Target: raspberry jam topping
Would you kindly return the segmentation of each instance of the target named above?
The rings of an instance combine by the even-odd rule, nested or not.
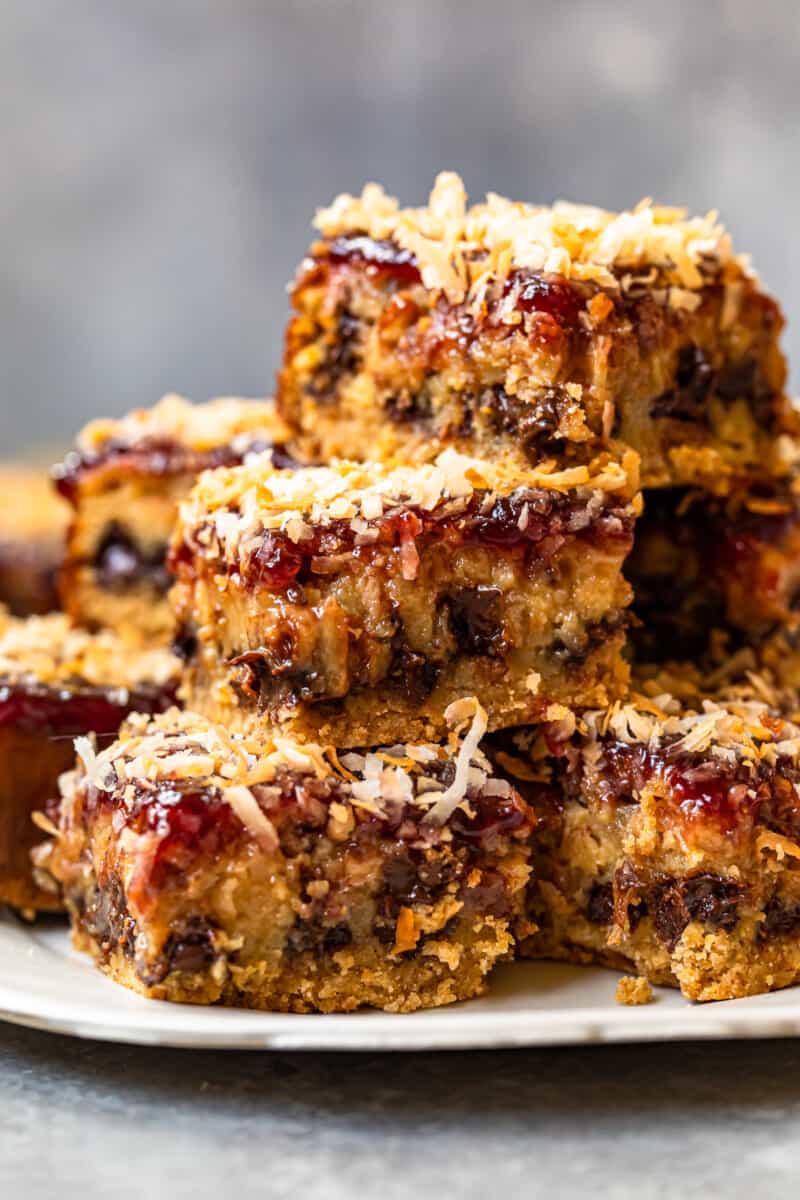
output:
[[[604,748],[602,772],[598,774],[597,784],[604,799],[611,804],[636,804],[640,790],[654,777],[662,778],[668,788],[662,811],[668,819],[684,825],[711,825],[724,834],[744,835],[758,822],[788,836],[796,836],[800,830],[800,808],[792,780],[771,770],[759,778],[752,775],[745,764],[728,769],[702,756],[674,753],[667,747],[659,751],[625,743],[612,743]]]
[[[174,701],[174,689],[147,686],[136,690],[87,688],[77,690],[52,688],[0,682],[0,728],[12,726],[26,732],[41,732],[52,736],[73,737],[93,732],[101,736],[115,735],[125,717],[134,711],[153,713],[165,711]]]
[[[421,277],[415,256],[410,251],[404,250],[389,240],[377,240],[364,235],[357,234],[348,236],[337,237],[328,244],[328,257],[331,262],[342,264],[356,263],[365,265],[371,273],[388,275],[401,284],[412,285],[421,281]]]
[[[525,553],[531,560],[552,561],[570,539],[625,550],[630,542],[633,518],[626,507],[616,507],[612,498],[607,508],[589,511],[584,500],[573,500],[557,492],[544,489],[521,488],[508,496],[495,498],[487,508],[485,494],[477,493],[461,512],[442,516],[401,504],[370,523],[372,536],[364,542],[353,530],[350,521],[332,521],[329,525],[316,527],[300,542],[293,542],[287,534],[276,530],[264,531],[259,545],[242,564],[229,564],[229,572],[240,575],[246,585],[284,592],[293,582],[304,583],[311,577],[341,573],[371,554],[377,548],[397,547],[409,549],[420,536],[432,535],[454,547],[469,544],[485,544]],[[194,556],[190,546],[182,545],[172,551],[170,567],[175,574],[190,576],[194,570]],[[352,564],[339,561],[341,555],[351,556]]]
[[[388,239],[374,239],[362,233],[336,237],[327,243],[327,260],[335,264],[356,265],[365,266],[370,275],[389,277],[400,286],[411,286],[423,281],[415,255]],[[546,276],[525,270],[520,270],[511,273],[504,286],[503,295],[515,294],[517,307],[524,312],[535,312],[548,314],[563,325],[576,325],[585,298],[578,289],[566,280],[556,276]],[[468,333],[475,333],[470,322]]]
[[[506,286],[506,294],[513,288],[517,291],[516,300],[517,307],[526,312],[539,312],[548,314],[563,325],[575,325],[583,305],[583,298],[571,284],[559,278],[519,272],[512,276]]]

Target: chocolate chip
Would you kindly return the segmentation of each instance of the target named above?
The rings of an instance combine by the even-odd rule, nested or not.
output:
[[[501,590],[495,587],[479,586],[463,589],[447,598],[453,632],[460,651],[468,655],[494,657],[501,657],[507,649],[500,613]]]
[[[704,422],[706,418],[706,408],[709,396],[714,384],[714,371],[706,351],[699,347],[692,345],[681,348],[678,358],[674,387],[664,392],[651,402],[651,415],[655,418],[666,418],[686,422]]]
[[[765,905],[763,918],[757,927],[755,938],[756,942],[760,944],[774,937],[778,937],[796,933],[800,926],[800,901],[788,901],[782,898],[774,896]]]
[[[655,912],[654,920],[658,935],[670,951],[675,948],[686,926],[692,920],[698,920],[711,929],[732,930],[738,918],[738,905],[744,896],[744,888],[731,880],[709,874],[704,874],[684,879],[667,879],[657,884],[650,892]]]
[[[595,883],[591,888],[586,907],[586,917],[590,923],[598,925],[606,925],[611,923],[614,908],[613,899],[613,883],[607,883]]]
[[[162,544],[153,549],[145,551],[130,532],[118,522],[111,522],[107,528],[94,554],[93,565],[100,585],[106,590],[113,592],[124,591],[139,583],[145,583],[158,592],[165,594],[172,584],[172,577],[166,566],[167,546]]]

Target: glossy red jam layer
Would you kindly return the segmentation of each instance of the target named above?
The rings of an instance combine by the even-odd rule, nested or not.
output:
[[[654,751],[640,745],[617,742],[605,745],[598,769],[592,771],[592,795],[613,806],[638,803],[638,795],[647,783],[657,778],[665,781],[668,791],[660,809],[663,819],[689,827],[707,824],[732,837],[747,835],[755,825],[764,825],[783,835],[795,838],[800,834],[800,803],[793,784],[800,781],[800,772],[790,759],[783,760],[776,769],[760,763],[754,772],[744,763],[729,768],[707,755],[687,754],[668,746]]]
[[[97,810],[114,810],[116,829],[120,819],[137,834],[154,833],[159,839],[149,858],[153,871],[186,866],[189,856],[215,856],[236,844],[244,834],[243,824],[217,788],[199,789],[188,781],[184,784],[162,784],[146,789],[136,787],[133,796],[127,795],[124,806],[114,793],[100,792],[88,785],[84,790],[84,820],[90,820]],[[328,823],[331,803],[349,799],[346,785],[335,779],[321,780],[284,769],[272,785],[252,788],[253,794],[272,823],[285,853],[297,853],[308,834],[322,832]],[[474,788],[468,794],[471,813],[459,811],[450,818],[446,839],[491,852],[503,838],[525,839],[535,823],[532,811],[514,791],[507,796],[490,796]],[[344,845],[344,851],[366,841],[388,838],[409,849],[435,845],[442,839],[442,829],[424,822],[425,809],[412,804],[387,803],[385,813],[376,814],[359,811],[351,838]]]
[[[323,258],[335,265],[347,265],[366,269],[369,275],[389,279],[399,287],[408,287],[423,282],[416,257],[390,240],[377,240],[363,234],[355,233],[335,238],[324,244]],[[560,277],[540,274],[529,270],[520,270],[512,273],[504,286],[504,297],[514,294],[517,308],[523,311],[547,313],[563,325],[575,325],[588,293],[587,289],[577,287]]]
[[[399,283],[409,285],[422,282],[416,258],[410,251],[404,250],[390,240],[378,240],[362,234],[353,234],[332,239],[326,246],[326,256],[333,264],[355,264],[366,267],[370,272],[390,276]]]
[[[401,505],[370,524],[368,538],[354,532],[348,520],[313,529],[310,537],[294,543],[283,531],[264,531],[259,544],[245,563],[229,566],[230,573],[239,575],[248,586],[282,592],[293,583],[345,571],[350,564],[339,557],[362,562],[378,549],[385,551],[388,547],[413,548],[418,540],[434,534],[437,543],[455,547],[471,544],[490,545],[505,553],[521,553],[527,561],[552,562],[571,539],[591,546],[612,549],[622,556],[630,549],[634,519],[628,507],[616,506],[611,497],[599,511],[552,490],[520,488],[509,496],[486,500],[488,495],[477,493],[457,516],[440,515]],[[193,553],[185,544],[174,552],[169,564],[173,573],[194,572]]]
[[[225,445],[200,452],[168,438],[146,438],[134,444],[109,439],[96,451],[87,452],[71,451],[60,464],[53,469],[53,476],[57,489],[64,498],[74,505],[83,480],[90,473],[107,469],[153,477],[168,477],[186,474],[197,475],[204,470],[239,465],[248,456],[272,449],[274,466],[281,468],[293,468],[299,465],[283,447],[274,445],[267,439],[255,437],[245,443],[237,441],[236,447]]]
[[[46,736],[75,737],[93,732],[101,736],[115,735],[124,719],[132,712],[158,713],[167,710],[175,701],[175,689],[144,685],[134,691],[123,689],[103,689],[80,686],[57,688],[0,681],[0,728],[13,727],[26,732],[40,732]]]

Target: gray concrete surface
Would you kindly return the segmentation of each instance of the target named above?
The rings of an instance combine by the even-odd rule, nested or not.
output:
[[[232,1197],[297,1197],[306,1200],[406,1200],[514,1200],[518,1197],[660,1200],[667,1197],[796,1198],[800,1155],[800,1045],[795,1042],[708,1044],[392,1056],[231,1054],[115,1047],[0,1026],[0,1195],[6,1200],[208,1200]]]
[[[117,413],[174,388],[202,398],[216,392],[262,393],[272,385],[286,312],[285,284],[308,242],[311,211],[341,189],[358,189],[366,178],[378,178],[409,203],[422,201],[438,168],[461,170],[473,195],[490,189],[545,202],[559,196],[628,205],[644,194],[702,209],[716,205],[793,317],[800,304],[800,244],[795,234],[799,182],[800,6],[793,0],[495,0],[137,0],[2,0],[0,21],[0,452],[66,437],[91,414]],[[800,323],[793,322],[786,345],[800,356]]]

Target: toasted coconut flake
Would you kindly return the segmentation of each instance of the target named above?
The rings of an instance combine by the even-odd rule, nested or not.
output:
[[[89,454],[96,453],[111,441],[116,446],[132,447],[152,439],[172,441],[182,446],[199,451],[237,443],[242,451],[255,436],[262,441],[286,442],[290,436],[271,400],[222,397],[198,405],[178,395],[168,394],[152,407],[133,410],[120,419],[95,419],[83,429],[77,439],[78,449]]]
[[[452,783],[439,797],[426,816],[425,820],[434,823],[444,823],[458,806],[465,800],[469,784],[469,775],[472,759],[488,727],[488,716],[475,697],[471,697],[454,702],[445,710],[445,718],[451,726],[460,724],[471,719],[472,723],[462,741],[457,755],[455,775]]]
[[[65,615],[58,613],[23,619],[13,618],[0,609],[0,680],[18,683],[32,683],[76,689],[86,686],[117,690],[120,703],[126,703],[129,693],[142,685],[169,686],[177,682],[181,663],[171,654],[162,648],[146,649],[108,630],[94,634],[73,625]]]
[[[331,466],[282,471],[273,469],[270,459],[258,458],[242,466],[203,474],[189,498],[181,505],[179,539],[202,557],[234,562],[256,550],[265,531],[281,531],[299,546],[317,529],[325,529],[340,521],[345,521],[361,540],[368,541],[372,523],[383,519],[393,510],[415,509],[444,518],[458,513],[476,494],[493,502],[522,488],[551,490],[565,495],[576,490],[589,511],[600,506],[606,494],[620,495],[623,500],[633,496],[638,486],[638,458],[629,452],[620,459],[604,453],[588,464],[561,470],[549,459],[521,472],[506,462],[493,463],[458,453],[449,447],[434,462],[411,467],[338,461]],[[401,547],[406,578],[413,579],[418,568],[413,537],[404,536]]]
[[[339,759],[334,748],[296,742],[265,727],[257,738],[232,733],[193,713],[174,710],[153,719],[135,713],[125,724],[118,740],[99,754],[81,740],[79,768],[62,787],[62,809],[76,789],[86,784],[118,796],[123,807],[132,805],[141,791],[152,791],[159,783],[177,787],[190,780],[192,791],[213,793],[224,798],[265,848],[275,848],[274,831],[252,790],[259,784],[273,784],[281,771],[338,781],[333,802],[384,816],[390,806],[418,806],[421,820],[442,826],[459,804],[468,812],[468,793],[504,797],[513,793],[509,783],[497,777],[479,744],[487,725],[486,714],[473,697],[451,704],[447,720],[462,731],[451,734],[455,770],[453,782],[447,789],[429,768],[446,760],[448,752],[442,745],[398,745],[361,754],[349,751]],[[338,832],[345,828],[345,822],[335,821]]]
[[[359,198],[343,195],[316,215],[315,224],[326,238],[359,232],[379,240],[388,239],[415,256],[425,286],[457,304],[466,301],[477,310],[493,285],[498,292],[513,270],[524,269],[593,283],[612,291],[646,278],[659,281],[664,302],[678,308],[690,308],[699,302],[696,293],[717,276],[733,259],[729,235],[717,221],[716,212],[691,219],[683,209],[659,207],[647,199],[628,212],[613,213],[595,207],[559,202],[549,208],[516,203],[490,192],[484,203],[468,207],[463,183],[455,173],[444,172],[438,176],[426,208],[403,208],[377,184],[367,184]],[[749,271],[745,259],[736,260],[742,273]]]
[[[223,795],[244,826],[256,837],[264,851],[271,852],[276,849],[279,843],[275,827],[261,809],[252,792],[248,787],[241,785],[225,788]]]

